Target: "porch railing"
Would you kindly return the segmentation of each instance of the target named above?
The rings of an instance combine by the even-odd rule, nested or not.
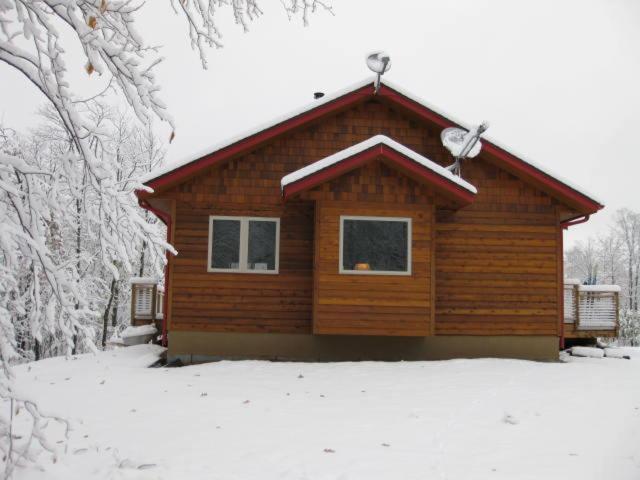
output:
[[[164,290],[162,286],[158,285],[158,280],[151,278],[135,277],[130,280],[132,288],[131,303],[131,325],[135,326],[154,322],[163,318],[163,294]]]
[[[566,279],[564,285],[564,323],[573,324],[577,330],[617,330],[619,321],[619,297],[620,287],[616,285],[580,285],[578,280]]]

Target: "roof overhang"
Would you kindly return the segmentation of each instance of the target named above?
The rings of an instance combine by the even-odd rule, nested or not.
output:
[[[315,162],[289,174],[282,178],[281,182],[282,194],[285,200],[295,195],[338,177],[375,160],[380,160],[401,171],[414,180],[427,184],[439,194],[461,206],[469,205],[475,198],[477,191],[474,186],[453,174],[448,170],[405,146],[383,135],[378,135]]]
[[[382,79],[378,93],[374,93],[373,80],[368,79],[343,91],[327,96],[301,109],[222,144],[211,148],[205,153],[193,159],[155,171],[141,181],[153,190],[153,192],[139,190],[135,193],[141,198],[153,196],[157,192],[167,189],[192,177],[202,170],[247,153],[267,143],[284,134],[373,98],[399,108],[416,117],[442,128],[454,126],[465,128],[462,123],[454,121],[423,101]],[[525,181],[533,184],[550,195],[559,199],[582,214],[592,214],[603,208],[602,204],[590,195],[567,182],[561,180],[541,167],[525,160],[506,150],[495,142],[483,137],[483,158],[493,163]]]

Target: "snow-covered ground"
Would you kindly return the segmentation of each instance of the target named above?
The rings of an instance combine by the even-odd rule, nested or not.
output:
[[[61,454],[55,463],[44,453],[40,462],[45,471],[18,469],[16,479],[241,479],[245,480],[296,479],[404,479],[599,479],[636,480],[640,477],[640,350],[627,349],[634,359],[567,358],[565,364],[492,359],[388,363],[274,363],[255,361],[222,362],[179,368],[148,368],[162,349],[143,345],[92,355],[47,360],[17,367],[19,390],[38,401],[42,409],[70,418],[75,425],[67,444],[56,426],[50,428]]]

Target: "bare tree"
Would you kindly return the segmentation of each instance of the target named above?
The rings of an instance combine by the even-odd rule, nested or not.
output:
[[[615,229],[621,240],[623,257],[626,267],[626,289],[627,305],[630,310],[634,311],[638,311],[638,294],[640,266],[640,214],[626,209],[622,209],[616,212],[615,221]]]
[[[584,242],[580,242],[565,253],[565,271],[568,276],[578,278],[581,282],[590,284],[597,283],[619,284],[622,288],[620,304],[620,319],[619,342],[626,344],[636,345],[640,344],[640,313],[638,309],[640,292],[639,284],[640,276],[640,213],[625,209],[621,209],[615,213],[613,225],[597,239],[589,239]]]
[[[585,242],[580,242],[567,252],[565,262],[566,262],[565,273],[571,277],[576,277],[586,284],[596,284],[598,281],[599,257],[596,247],[596,243],[593,239],[589,239]]]

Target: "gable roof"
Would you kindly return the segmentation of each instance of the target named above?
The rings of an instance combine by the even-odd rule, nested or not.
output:
[[[413,178],[424,181],[434,187],[438,191],[464,205],[471,203],[477,192],[476,188],[470,183],[455,175],[445,168],[392,139],[383,135],[377,135],[331,155],[284,176],[281,180],[282,195],[285,199],[297,193],[307,190],[381,157],[386,159],[396,166],[411,173]]]
[[[453,120],[451,116],[442,113],[424,101],[383,79],[378,92],[374,93],[374,78],[369,78],[348,88],[317,100],[304,107],[215,146],[210,147],[193,158],[157,169],[141,179],[142,183],[154,190],[160,190],[184,181],[204,169],[250,151],[281,135],[314,121],[374,97],[400,108],[424,120],[443,128],[455,126],[465,128],[464,123]],[[497,165],[524,180],[534,184],[544,191],[562,200],[584,214],[594,213],[603,208],[603,204],[592,195],[551,173],[545,168],[512,153],[487,136],[483,136],[483,150]],[[154,193],[138,190],[137,195],[141,198],[148,197]]]

